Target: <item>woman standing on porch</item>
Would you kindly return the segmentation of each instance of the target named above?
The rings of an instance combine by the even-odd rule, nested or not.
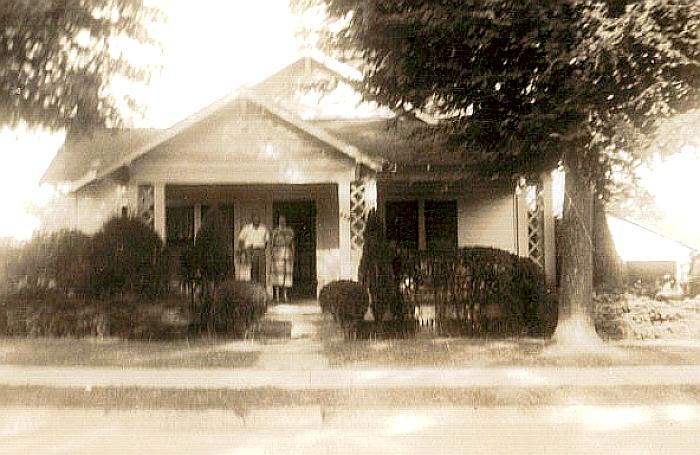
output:
[[[282,292],[284,301],[288,302],[288,289],[292,287],[294,247],[294,233],[292,229],[287,226],[285,216],[281,215],[278,220],[278,226],[273,230],[271,238],[272,248],[272,262],[271,279],[274,291],[275,300],[279,303],[280,299],[280,292]]]

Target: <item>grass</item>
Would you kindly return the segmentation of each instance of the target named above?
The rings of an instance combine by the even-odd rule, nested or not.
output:
[[[0,407],[20,406],[25,407],[116,409],[164,409],[187,410],[217,409],[232,410],[242,416],[253,409],[321,406],[327,414],[337,407],[346,409],[387,408],[446,407],[455,406],[475,408],[518,407],[526,408],[553,405],[616,405],[693,404],[700,402],[700,386],[639,386],[575,387],[571,386],[549,387],[509,387],[388,389],[317,390],[293,391],[270,388],[242,390],[215,389],[203,390],[149,389],[130,387],[93,388],[89,390],[78,388],[56,388],[36,386],[9,386],[0,388]]]
[[[61,338],[0,338],[0,363],[15,365],[48,366],[118,367],[125,368],[135,367],[156,368],[237,368],[250,367],[256,363],[259,354],[251,343],[240,341],[216,340],[198,340],[191,342],[184,340],[151,342],[88,338],[79,339]]]
[[[454,368],[475,367],[527,366],[548,367],[604,367],[658,365],[696,365],[700,363],[700,344],[626,343],[604,343],[599,351],[577,351],[575,345],[570,349],[559,349],[548,341],[541,339],[433,338],[419,338],[396,340],[347,341],[343,339],[342,335],[333,324],[326,320],[319,323],[318,328],[322,335],[324,352],[331,367],[358,368],[369,367],[450,367]]]

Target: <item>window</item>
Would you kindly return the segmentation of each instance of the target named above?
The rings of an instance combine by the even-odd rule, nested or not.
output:
[[[409,249],[417,249],[424,247],[428,249],[439,250],[454,249],[458,246],[457,204],[455,200],[439,201],[435,200],[415,201],[392,201],[385,204],[385,212],[386,234],[388,240],[395,242],[398,247]]]
[[[194,235],[194,210],[192,206],[180,206],[176,207],[166,207],[166,237],[168,245],[173,246],[184,246],[193,243]]]
[[[401,201],[399,202],[386,202],[385,210],[386,235],[388,240],[393,241],[400,247],[410,249],[418,249],[419,244],[418,213],[418,201]]]
[[[426,245],[427,249],[440,250],[453,249],[457,247],[458,243],[457,216],[457,204],[455,200],[447,201],[428,201],[425,201],[425,221]]]

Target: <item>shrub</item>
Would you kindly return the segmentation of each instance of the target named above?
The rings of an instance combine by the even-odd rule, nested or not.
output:
[[[148,302],[141,301],[131,296],[118,296],[110,300],[105,306],[106,331],[111,336],[127,339],[139,339],[158,340],[178,338],[187,335],[192,322],[192,317],[189,310],[189,306],[183,296],[176,295],[162,297]]]
[[[191,320],[186,303],[178,296],[172,296],[145,303],[133,297],[116,296],[106,300],[99,300],[78,296],[67,297],[56,290],[42,290],[30,293],[26,292],[19,293],[6,297],[0,307],[0,334],[12,336],[44,336],[65,337],[110,336],[128,339],[166,339],[185,335]]]
[[[370,292],[372,303],[372,311],[377,322],[385,319],[394,320],[402,320],[406,318],[409,312],[404,304],[398,289],[398,282],[395,272],[396,249],[390,245],[386,238],[382,221],[377,215],[376,210],[372,210],[368,215],[365,231],[365,238],[362,256],[358,270],[360,281]]]
[[[198,322],[200,330],[205,329],[211,333],[217,333],[228,334],[239,337],[245,335],[245,333],[266,312],[267,296],[264,287],[257,283],[229,280],[220,284],[211,296],[205,297],[200,305]]]
[[[344,327],[354,322],[362,320],[369,304],[369,299],[367,291],[360,283],[347,280],[340,280],[329,283],[322,288],[319,294],[319,303],[323,311],[332,314],[337,321]]]
[[[90,259],[88,247],[90,238],[86,235],[76,231],[63,230],[52,234],[37,234],[31,240],[20,247],[6,253],[10,256],[6,260],[6,280],[12,284],[10,288],[23,287],[33,289],[54,288],[66,293],[83,293],[87,291],[90,269]]]
[[[108,221],[99,232],[94,235],[90,244],[91,275],[90,280],[91,294],[99,296],[111,296],[117,294],[135,294],[139,296],[152,298],[161,295],[168,289],[168,263],[161,240],[154,230],[135,218],[114,218]]]
[[[528,258],[523,258],[502,250],[480,247],[469,247],[450,252],[403,252],[397,267],[399,277],[402,282],[411,283],[404,291],[410,299],[415,300],[426,287],[436,298],[436,321],[438,325],[446,321],[462,321],[473,330],[484,332],[507,333],[521,335],[551,335],[556,324],[556,299],[548,292],[542,270]]]
[[[216,207],[207,212],[196,238],[191,260],[192,265],[202,279],[214,284],[223,280],[230,271],[232,266],[232,233],[222,213]]]

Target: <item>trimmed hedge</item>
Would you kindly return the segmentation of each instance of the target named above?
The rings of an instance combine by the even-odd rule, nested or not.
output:
[[[65,293],[69,292],[82,294],[87,292],[89,288],[90,272],[90,237],[78,231],[64,230],[51,234],[37,234],[28,242],[22,246],[7,251],[8,256],[5,273],[5,278],[8,282],[8,291],[19,288],[35,289],[46,288],[57,289]]]
[[[471,332],[481,333],[540,336],[548,336],[553,333],[557,318],[557,302],[546,286],[543,271],[528,258],[523,258],[503,250],[481,247],[467,247],[452,252],[402,251],[397,262],[397,286],[401,285],[404,301],[419,302],[422,295],[433,295],[438,329],[442,323],[452,328],[458,320]]]
[[[355,322],[362,320],[369,304],[369,297],[366,289],[358,282],[347,280],[337,280],[329,283],[322,288],[319,294],[319,303],[323,312],[332,314],[335,320],[341,324],[344,328]]]
[[[4,292],[11,294],[22,290],[31,292],[45,290],[55,290],[66,296],[79,295],[106,298],[117,295],[134,295],[144,298],[153,299],[167,294],[169,277],[169,265],[162,241],[156,233],[138,219],[115,217],[106,222],[100,231],[91,237],[77,231],[65,230],[50,234],[38,234],[25,244],[13,250],[6,266],[6,278],[9,283]]]
[[[41,290],[30,292],[21,292],[5,298],[0,302],[0,334],[7,336],[33,336],[78,337],[94,336],[117,337],[128,339],[170,339],[187,335],[192,318],[188,310],[188,306],[180,296],[172,296],[145,303],[135,297],[120,296],[105,300],[100,300],[78,296],[67,297],[57,290]]]
[[[257,283],[229,280],[217,286],[212,296],[205,297],[199,305],[197,326],[200,331],[205,330],[210,333],[226,334],[238,337],[244,336],[247,330],[251,328],[265,313],[267,304],[267,295],[263,286]]]
[[[165,256],[163,243],[154,230],[136,218],[120,218],[116,217],[109,220],[90,240],[90,293],[99,296],[110,296],[118,294],[131,294],[153,298],[163,294],[167,290],[169,274],[167,257]]]

